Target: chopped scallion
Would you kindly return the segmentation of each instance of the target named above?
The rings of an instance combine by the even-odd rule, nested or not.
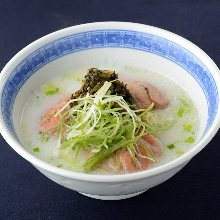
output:
[[[195,142],[195,138],[193,137],[189,137],[183,141],[186,143],[194,143]]]
[[[32,149],[34,150],[32,151],[36,152],[40,152],[40,148],[38,147],[36,147]]]
[[[48,84],[43,90],[45,95],[50,96],[55,94],[59,92],[60,90],[60,89],[51,84]]]
[[[171,150],[175,148],[175,145],[174,144],[171,144],[167,145],[167,149],[168,148]]]
[[[183,126],[184,130],[188,132],[191,132],[193,127],[194,126],[190,123],[185,123]]]
[[[180,156],[184,154],[185,152],[182,150],[180,149],[176,151],[176,154]]]
[[[181,117],[182,117],[185,111],[184,108],[181,107],[181,109],[180,107],[177,113],[178,116]]]

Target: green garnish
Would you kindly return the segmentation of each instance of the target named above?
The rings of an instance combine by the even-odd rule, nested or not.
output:
[[[59,168],[62,168],[63,166],[64,165],[60,164],[56,166]]]
[[[34,150],[32,151],[36,152],[40,152],[40,148],[38,147],[36,147],[32,149]]]
[[[193,137],[189,137],[183,141],[186,143],[194,143],[195,142],[195,138]]]
[[[83,166],[84,170],[88,173],[91,172],[94,167],[101,161],[105,158],[110,156],[117,150],[126,146],[127,145],[129,146],[134,143],[138,140],[138,138],[134,138],[136,139],[133,139],[125,141],[124,140],[118,143],[120,144],[113,146],[112,147],[107,149],[103,149],[85,162]]]
[[[175,148],[175,145],[174,144],[171,144],[167,145],[167,149],[168,148],[171,150]]]
[[[181,107],[181,109],[180,107],[177,113],[178,116],[181,117],[182,117],[185,111],[185,109]]]
[[[58,132],[58,145],[60,152],[68,148],[78,151],[83,150],[87,150],[95,155],[86,162],[83,167],[86,172],[90,172],[102,160],[111,155],[117,150],[124,147],[130,148],[130,152],[135,153],[133,150],[135,142],[145,134],[156,130],[156,128],[141,120],[139,116],[145,114],[152,109],[153,105],[146,109],[136,111],[132,110],[122,96],[114,95],[108,95],[109,88],[111,87],[112,83],[106,81],[102,87],[97,91],[95,95],[90,95],[88,94],[84,97],[70,100],[66,104],[55,116],[60,115],[59,123],[57,128]],[[63,137],[62,131],[64,126],[66,129],[65,137]],[[73,107],[67,109],[70,103],[74,103]]]
[[[184,154],[185,152],[183,150],[179,149],[180,150],[176,150],[176,154],[180,156]]]
[[[45,95],[50,96],[55,94],[59,92],[59,88],[54,88],[56,89],[45,92]]]
[[[186,98],[180,98],[178,99],[180,102],[180,108],[179,108],[177,113],[178,117],[183,117],[183,114],[188,113],[192,110],[192,104],[190,100]]]
[[[181,103],[183,107],[187,108],[191,107],[192,103],[191,105],[191,101],[186,98],[178,98],[178,99]]]
[[[175,148],[177,144],[185,142],[186,143],[190,144],[195,142],[195,138],[193,137],[189,137],[187,138],[184,140],[185,139],[178,140],[171,144],[167,145],[167,148],[171,150]],[[181,153],[179,153],[183,150],[177,150],[176,153],[180,155],[184,153],[185,152]]]
[[[183,126],[184,130],[188,132],[191,132],[193,127],[194,126],[190,123],[185,123]]]
[[[49,84],[42,90],[44,90],[44,94],[48,96],[54,95],[55,94],[59,92],[60,90],[60,89],[51,84]]]

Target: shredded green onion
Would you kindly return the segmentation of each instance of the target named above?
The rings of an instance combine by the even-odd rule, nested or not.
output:
[[[84,97],[70,100],[53,116],[56,117],[59,115],[59,122],[57,127],[52,129],[57,129],[58,135],[58,149],[61,155],[66,155],[66,148],[76,152],[76,157],[81,149],[93,153],[92,157],[83,164],[83,168],[85,172],[91,172],[98,163],[111,155],[121,148],[127,148],[129,151],[134,161],[135,159],[135,155],[134,144],[145,134],[154,132],[159,129],[155,126],[150,124],[141,118],[148,115],[154,106],[154,102],[146,109],[135,110],[124,100],[122,96],[114,95],[109,95],[109,89],[111,85],[111,82],[106,81],[102,87],[97,91],[95,95],[90,95],[88,94]],[[70,109],[69,105],[71,102],[73,106]],[[154,158],[147,158],[150,159],[154,162]]]
[[[125,147],[132,149],[134,144],[139,138],[145,134],[155,130],[146,122],[142,121],[141,117],[146,114],[152,109],[154,104],[150,105],[148,109],[136,110],[132,110],[122,96],[112,95],[108,95],[108,91],[111,85],[111,82],[105,82],[103,86],[99,89],[95,95],[91,95],[87,94],[85,97],[71,100],[69,100],[63,108],[56,113],[55,117],[59,114],[59,122],[57,127],[58,135],[58,145],[60,152],[67,148],[71,148],[74,150],[88,150],[95,154],[82,166],[86,172],[90,172],[99,162],[112,154],[119,149]],[[71,102],[75,105],[71,108],[68,107]],[[135,152],[131,150],[132,153],[135,154]]]

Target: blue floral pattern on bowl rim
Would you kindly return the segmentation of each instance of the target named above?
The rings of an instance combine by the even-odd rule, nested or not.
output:
[[[206,66],[194,55],[189,51],[181,46],[167,39],[154,35],[142,32],[126,30],[117,30],[101,30],[84,32],[67,36],[54,41],[47,44],[33,52],[22,61],[17,66],[12,72],[5,85],[3,91],[1,104],[4,121],[9,130],[16,136],[13,124],[12,115],[13,107],[16,96],[20,89],[27,79],[43,66],[63,56],[85,50],[101,48],[126,48],[148,52],[155,54],[168,59],[185,69],[198,83],[204,92],[208,106],[208,120],[206,126],[206,132],[212,124],[216,115],[218,107],[218,91],[214,79]]]

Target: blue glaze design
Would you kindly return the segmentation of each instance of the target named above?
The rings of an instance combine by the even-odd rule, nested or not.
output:
[[[44,46],[35,51],[23,60],[12,72],[5,85],[3,91],[1,104],[4,120],[9,130],[16,136],[13,125],[12,112],[15,98],[18,92],[27,79],[37,71],[38,69],[54,60],[66,55],[84,50],[99,48],[107,48],[111,47],[118,48],[128,48],[152,53],[168,59],[183,67],[193,77],[194,77],[201,87],[205,95],[208,105],[208,119],[206,127],[207,131],[212,124],[216,115],[218,107],[218,93],[216,85],[211,74],[204,64],[199,59],[186,49],[175,43],[166,39],[150,34],[140,32],[124,30],[98,30],[96,31],[92,31],[76,34],[59,39]]]

